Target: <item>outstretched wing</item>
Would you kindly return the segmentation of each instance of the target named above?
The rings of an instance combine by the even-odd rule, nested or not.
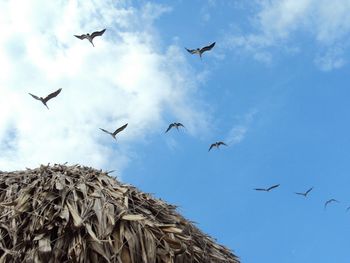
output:
[[[332,200],[329,200],[325,202],[324,208],[328,207],[327,206],[331,201]]]
[[[267,191],[269,191],[275,188],[279,187],[280,184],[276,184],[278,185],[274,185],[268,188]]]
[[[197,50],[193,49],[189,49],[185,48],[190,54],[195,54]]]
[[[305,194],[306,195],[311,191],[313,190],[313,187],[312,187],[306,191]]]
[[[211,144],[211,145],[208,151],[209,151],[217,144],[213,143],[215,144]]]
[[[46,102],[51,99],[55,97],[60,93],[62,89],[61,88],[56,91],[50,94],[45,98],[44,99],[45,103]]]
[[[102,36],[103,34],[106,30],[107,29],[102,29],[104,30],[93,32],[91,35],[92,39],[93,38],[97,36]]]
[[[267,189],[261,188],[256,188],[253,190],[260,191],[267,191]]]
[[[102,128],[99,128],[99,129],[108,134],[110,134],[112,133]]]
[[[221,141],[219,142],[218,143],[219,147],[220,145],[224,145],[227,146],[227,144]]]
[[[174,123],[170,124],[165,132],[166,134],[173,126],[174,128],[174,124],[172,124]]]
[[[202,48],[201,50],[202,54],[203,52],[211,50],[215,45],[216,42],[213,42],[213,43],[209,45]]]
[[[34,99],[38,100],[41,100],[39,97],[30,93],[27,94],[31,95]]]
[[[327,201],[326,200],[324,207],[326,208],[328,204],[332,202],[336,202],[339,203],[339,201],[335,199],[331,199]]]
[[[179,127],[184,127],[185,129],[185,126],[181,123],[177,123],[175,124]]]
[[[78,36],[80,35],[73,35],[76,37],[82,40],[88,37],[84,34],[82,35]]]
[[[294,192],[296,193],[294,194],[305,196],[305,193]]]
[[[115,135],[122,131],[127,127],[128,123],[126,123],[126,124],[120,127],[114,131],[113,135]]]

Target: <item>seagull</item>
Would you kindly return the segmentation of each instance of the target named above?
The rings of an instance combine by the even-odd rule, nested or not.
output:
[[[50,94],[44,98],[43,97],[39,97],[30,93],[28,94],[31,95],[34,99],[39,100],[48,108],[46,109],[49,109],[46,103],[51,99],[55,97],[60,93],[62,89],[61,88],[56,91]]]
[[[176,123],[171,123],[165,132],[166,133],[171,129],[174,127],[178,130],[179,130],[179,127],[184,127],[184,125],[180,123],[178,123],[174,122]]]
[[[278,185],[274,185],[268,188],[256,188],[253,190],[260,191],[264,191],[269,192],[271,190],[280,186],[280,184],[276,184]]]
[[[80,35],[73,35],[76,37],[82,40],[84,39],[88,39],[90,43],[94,46],[93,41],[93,39],[97,36],[102,36],[106,29],[102,29],[104,30],[94,32],[90,35],[89,33],[85,34],[78,36]]]
[[[127,127],[128,123],[126,123],[126,124],[122,126],[117,129],[112,133],[104,129],[101,128],[99,129],[106,133],[109,134],[116,140],[116,135],[120,132],[122,131]]]
[[[213,147],[217,147],[219,149],[220,144],[221,145],[225,145],[226,146],[228,145],[221,141],[218,142],[216,142],[212,144],[211,145],[208,151],[209,152]]]
[[[197,54],[201,57],[199,58],[202,58],[202,54],[206,51],[208,51],[212,49],[215,45],[216,42],[214,42],[208,46],[206,46],[202,48],[193,49],[189,49],[185,48],[190,54]]]
[[[335,199],[331,199],[327,201],[326,200],[324,207],[326,210],[327,205],[332,202],[336,202],[339,203],[339,201]]]
[[[312,187],[309,189],[304,193],[295,192],[295,194],[305,196],[303,197],[308,197],[306,196],[310,193],[309,192],[313,190],[313,187]]]

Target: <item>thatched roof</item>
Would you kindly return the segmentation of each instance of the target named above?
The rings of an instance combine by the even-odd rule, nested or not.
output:
[[[226,248],[215,243],[211,238],[204,234],[190,222],[176,212],[175,207],[144,193],[131,186],[122,184],[104,172],[85,167],[75,166],[54,165],[46,166],[31,170],[11,172],[0,172],[0,262],[118,262],[129,263],[146,262],[150,263],[191,262],[226,262],[239,263],[238,259]]]

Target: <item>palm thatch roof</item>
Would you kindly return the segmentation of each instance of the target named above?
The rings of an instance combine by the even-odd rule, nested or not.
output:
[[[134,187],[122,184],[105,172],[86,167],[58,165],[51,166],[47,165],[39,168],[13,172],[0,172],[0,262],[96,262],[151,263],[222,262],[239,263],[237,257],[228,249],[215,243],[210,237],[204,234],[196,227],[175,211],[177,208],[138,190]]]

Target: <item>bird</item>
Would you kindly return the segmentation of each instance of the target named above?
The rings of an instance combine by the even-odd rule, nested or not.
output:
[[[310,193],[309,192],[313,190],[313,187],[312,187],[305,192],[306,193],[295,192],[295,194],[305,196],[303,197],[308,197],[306,196]]]
[[[93,40],[96,36],[102,36],[103,34],[106,30],[107,29],[102,29],[104,30],[94,32],[90,35],[89,33],[81,35],[73,35],[76,37],[82,40],[84,39],[88,39],[90,43],[91,43],[94,47]]]
[[[46,103],[51,99],[55,97],[60,93],[62,89],[61,88],[56,91],[50,94],[44,98],[43,97],[39,97],[30,93],[28,94],[31,95],[34,99],[39,100],[47,107],[48,110],[49,108]]]
[[[185,126],[181,123],[179,123],[173,122],[175,123],[171,123],[165,132],[166,133],[171,129],[174,127],[178,130],[179,130],[179,127],[183,127]]]
[[[116,135],[120,132],[122,131],[127,127],[128,123],[125,124],[114,131],[113,133],[106,130],[102,128],[99,129],[106,133],[109,134],[116,140]]]
[[[216,42],[213,42],[213,43],[207,46],[201,48],[193,49],[188,49],[185,47],[186,50],[191,54],[198,54],[202,59],[202,54],[206,51],[208,51],[212,49],[215,45]]]
[[[264,191],[269,192],[271,190],[280,186],[280,184],[275,184],[277,185],[274,185],[268,188],[256,188],[253,190],[260,191]]]
[[[347,207],[346,211],[349,211],[350,210],[350,206],[348,207]]]
[[[327,201],[326,201],[324,205],[325,210],[327,206],[327,205],[332,202],[336,202],[339,203],[339,201],[335,199],[331,199]]]
[[[220,148],[218,147],[221,145],[225,145],[226,146],[228,145],[221,141],[217,142],[216,142],[212,144],[211,145],[208,151],[208,152],[214,147]]]

